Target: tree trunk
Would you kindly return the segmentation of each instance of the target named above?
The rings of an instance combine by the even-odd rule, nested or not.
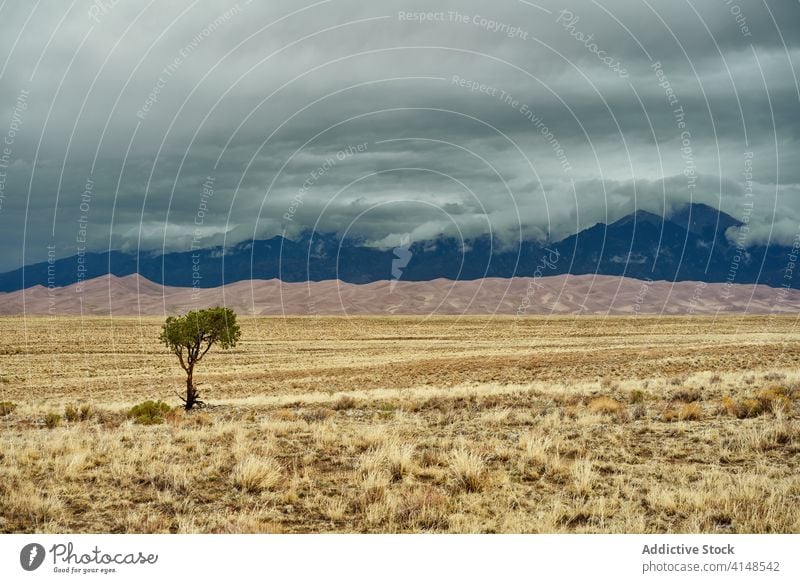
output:
[[[198,400],[198,394],[193,384],[193,372],[191,368],[187,372],[187,384],[185,406],[185,410],[191,410],[195,404]]]

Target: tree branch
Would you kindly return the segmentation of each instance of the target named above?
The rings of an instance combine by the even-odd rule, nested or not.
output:
[[[173,350],[176,355],[178,356],[180,363],[181,367],[185,370],[184,371],[188,373],[188,369],[186,364],[185,364],[183,356],[181,347],[175,347]]]
[[[213,344],[213,340],[209,339],[208,344],[204,351],[199,356],[197,359],[198,361],[203,358],[204,355],[209,351]]]

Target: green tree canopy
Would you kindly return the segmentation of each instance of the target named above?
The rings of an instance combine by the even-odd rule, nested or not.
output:
[[[236,321],[236,314],[230,308],[215,307],[196,311],[191,311],[182,316],[172,316],[167,318],[162,328],[160,339],[178,358],[181,366],[187,374],[186,398],[181,397],[185,404],[185,409],[189,410],[196,405],[204,405],[193,383],[193,375],[194,367],[216,343],[223,349],[234,347],[240,338],[241,331]]]

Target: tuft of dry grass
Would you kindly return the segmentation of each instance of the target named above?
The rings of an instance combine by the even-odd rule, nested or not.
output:
[[[626,412],[626,408],[622,403],[612,398],[605,396],[601,396],[592,399],[588,404],[588,409],[592,412],[605,415],[623,416]]]
[[[14,522],[23,522],[31,525],[32,529],[40,532],[48,530],[48,525],[56,523],[64,516],[65,510],[63,502],[57,497],[53,495],[42,495],[29,486],[13,491],[7,492],[3,497],[3,523]]]
[[[643,390],[639,389],[635,389],[629,392],[629,403],[634,404],[640,404],[644,402],[647,398],[647,394]]]
[[[740,419],[744,419],[757,417],[768,411],[768,407],[764,400],[752,398],[735,399],[725,396],[722,401],[722,408],[727,414]]]
[[[688,402],[690,403],[685,403],[678,407],[672,406],[668,407],[662,414],[662,419],[667,422],[680,421],[697,421],[703,419],[704,415],[704,411],[702,405],[696,402]]]
[[[678,416],[681,421],[697,421],[702,419],[704,415],[704,411],[702,405],[696,402],[685,403],[680,409]]]
[[[93,407],[89,404],[84,404],[78,405],[68,404],[64,410],[64,417],[69,423],[80,422],[84,422],[90,419],[94,412]]]
[[[357,407],[357,400],[351,396],[347,395],[343,395],[331,405],[331,408],[336,411],[342,411],[354,409]]]
[[[272,489],[280,482],[282,475],[280,467],[274,459],[251,456],[246,457],[237,463],[234,467],[231,476],[232,481],[235,487],[247,492],[259,492]]]
[[[348,508],[347,502],[341,497],[327,499],[324,509],[324,514],[332,521],[337,522],[343,520],[347,514]]]
[[[524,460],[529,463],[542,468],[546,467],[551,458],[553,447],[553,440],[549,437],[543,437],[537,433],[529,432],[521,437],[520,442],[524,452]]]
[[[449,468],[456,488],[468,492],[479,492],[488,484],[488,477],[484,458],[480,455],[466,449],[461,448],[452,453],[450,460]]]
[[[686,387],[673,391],[670,395],[671,399],[677,401],[685,403],[691,403],[702,400],[703,395],[699,389],[694,387]]]
[[[386,473],[392,481],[399,481],[412,472],[416,466],[414,460],[415,448],[413,444],[403,442],[396,438],[390,438],[373,447],[361,456],[359,466],[362,475],[381,472]],[[378,439],[384,439],[381,435]]]
[[[414,467],[414,462],[413,460],[415,449],[414,445],[397,441],[391,441],[384,446],[383,452],[387,462],[389,474],[394,481],[398,481],[402,479],[412,471]]]
[[[363,498],[363,506],[367,507],[380,501],[384,498],[390,483],[389,477],[385,472],[380,470],[371,469],[364,472],[361,482],[361,487]]]
[[[15,403],[8,401],[0,402],[0,417],[2,417],[11,414],[17,406]]]
[[[394,509],[394,519],[400,528],[417,532],[446,530],[449,524],[450,506],[450,499],[430,486],[424,486],[413,490],[401,498]]]
[[[756,398],[763,403],[765,409],[772,411],[789,411],[792,406],[792,394],[791,390],[784,386],[776,386],[763,389],[757,394]]]
[[[575,462],[572,467],[573,486],[575,493],[581,496],[587,496],[591,494],[596,478],[591,460],[587,459],[583,459]]]

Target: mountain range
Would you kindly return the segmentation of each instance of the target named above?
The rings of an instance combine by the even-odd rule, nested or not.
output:
[[[761,284],[776,287],[800,288],[800,281],[786,275],[792,248],[778,245],[740,247],[728,234],[729,229],[743,225],[731,216],[704,204],[689,204],[664,217],[640,210],[610,224],[599,223],[557,242],[525,241],[499,251],[488,236],[462,241],[446,237],[411,244],[402,248],[381,249],[353,240],[342,241],[335,234],[307,233],[293,240],[280,236],[228,246],[159,254],[149,252],[129,253],[115,250],[57,259],[51,266],[45,261],[0,274],[0,292],[10,292],[38,285],[62,287],[106,275],[121,277],[137,274],[153,282],[172,287],[212,288],[240,281],[277,279],[286,282],[338,280],[356,285],[382,281],[476,280],[486,278],[539,277],[559,275],[605,275],[666,282],[693,281],[735,284]]]

